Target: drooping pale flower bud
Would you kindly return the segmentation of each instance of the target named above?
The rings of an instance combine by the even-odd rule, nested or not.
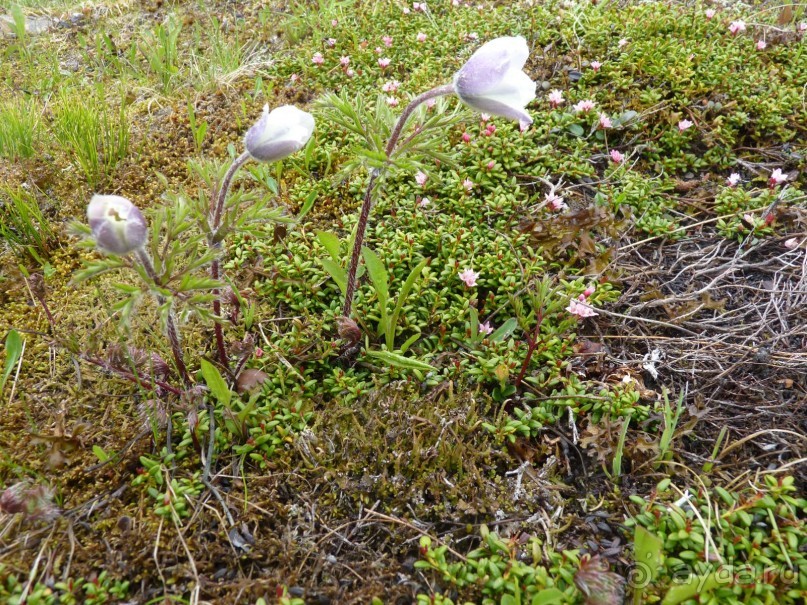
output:
[[[115,195],[94,195],[87,208],[87,217],[97,246],[102,252],[124,255],[136,250],[145,244],[148,229],[146,222],[140,210],[126,198]]]
[[[313,133],[315,125],[314,118],[310,114],[290,105],[278,107],[270,112],[266,104],[261,119],[250,128],[245,137],[245,145],[249,153],[254,159],[264,162],[273,162],[284,158],[298,151],[304,147]]]
[[[525,108],[535,97],[536,84],[522,71],[530,52],[524,37],[498,37],[479,48],[455,75],[453,84],[455,92],[464,103],[477,110],[519,121],[521,123],[531,124],[532,120]]]

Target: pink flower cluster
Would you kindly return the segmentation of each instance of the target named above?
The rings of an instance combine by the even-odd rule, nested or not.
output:
[[[551,108],[556,108],[564,102],[564,98],[562,92],[556,89],[550,92],[547,97]]]
[[[481,273],[476,272],[471,268],[467,268],[459,273],[459,279],[464,282],[467,287],[475,287],[477,284],[477,280]]]
[[[566,311],[581,318],[587,318],[597,316],[598,314],[586,301],[595,291],[595,286],[591,285],[581,294],[576,298],[571,299]]]
[[[769,187],[773,188],[780,184],[785,183],[788,179],[788,175],[784,174],[781,169],[777,168],[771,174],[769,178]]]

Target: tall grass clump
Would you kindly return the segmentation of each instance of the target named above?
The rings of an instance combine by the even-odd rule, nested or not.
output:
[[[107,106],[105,102],[92,96],[83,97],[63,92],[54,109],[54,133],[57,140],[71,159],[76,168],[82,172],[91,188],[96,189],[106,181],[118,163],[127,155],[130,135],[124,104],[118,110]]]
[[[163,23],[157,25],[154,30],[144,34],[143,41],[138,47],[148,63],[149,71],[159,79],[162,92],[168,95],[174,88],[179,71],[178,41],[182,28],[182,23],[170,17]]]
[[[0,185],[0,241],[4,242],[16,256],[23,260],[31,258],[42,265],[49,256],[54,234],[40,208],[36,197],[32,192],[20,187],[12,187],[8,185]]]
[[[12,160],[31,157],[33,155],[39,121],[38,117],[39,113],[35,103],[32,99],[16,98],[0,104],[0,156]]]

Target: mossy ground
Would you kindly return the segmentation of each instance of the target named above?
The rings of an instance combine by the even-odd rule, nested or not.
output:
[[[798,603],[806,592],[804,470],[807,387],[807,270],[805,266],[805,161],[807,61],[803,8],[771,3],[713,7],[655,3],[431,2],[425,13],[392,1],[246,2],[27,2],[24,11],[55,18],[50,32],[0,41],[0,103],[25,97],[38,115],[33,155],[3,153],[0,181],[32,192],[56,236],[34,254],[10,245],[0,251],[0,330],[17,329],[27,341],[20,372],[2,391],[0,486],[26,480],[51,487],[62,513],[52,524],[0,517],[0,598],[12,601],[25,590],[31,603],[194,602],[242,603],[302,596],[309,603],[408,603],[420,598],[510,603],[514,586],[456,564],[482,545],[504,558],[509,579],[521,563],[534,570],[519,579],[519,591],[559,586],[565,603],[618,602],[585,594],[586,552],[627,578],[633,565],[634,524],[661,535],[665,569],[642,599],[652,602],[715,548],[724,563],[802,570],[795,583],[754,572],[754,586],[733,580],[701,595],[718,603]],[[250,332],[264,352],[248,362],[270,374],[261,396],[218,408],[216,485],[227,509],[199,482],[200,460],[187,422],[194,405],[174,400],[172,458],[165,448],[165,431],[147,421],[152,395],[79,359],[66,343],[103,358],[118,339],[169,358],[152,303],[139,308],[129,332],[116,327],[114,277],[74,286],[70,277],[92,254],[78,250],[64,225],[82,217],[93,190],[73,148],[57,137],[61,104],[81,102],[116,116],[123,105],[130,138],[127,154],[99,177],[98,190],[126,196],[143,209],[157,208],[168,190],[194,195],[201,186],[186,162],[193,157],[224,163],[266,103],[302,105],[319,119],[314,144],[266,174],[279,184],[278,202],[293,214],[315,193],[315,207],[301,224],[229,241],[226,272],[256,310],[250,331],[239,320],[225,331],[232,344]],[[356,156],[356,139],[327,119],[330,109],[316,102],[328,91],[360,96],[372,117],[377,94],[400,100],[447,81],[480,43],[501,35],[524,35],[532,48],[526,71],[540,84],[530,130],[464,110],[434,145],[455,162],[424,165],[430,178],[421,189],[408,169],[391,171],[373,213],[367,244],[384,260],[395,293],[420,259],[431,259],[403,310],[394,343],[421,335],[407,354],[430,363],[435,372],[388,367],[364,353],[341,358],[336,328],[342,295],[321,262],[327,255],[320,231],[339,237],[343,255],[366,184],[366,171],[341,172]],[[375,292],[365,277],[357,294],[356,315],[371,350],[381,349]],[[213,329],[191,316],[182,328],[191,369],[214,354]],[[591,283],[598,317],[579,322],[563,309]],[[52,330],[23,276],[41,271],[57,326]],[[514,317],[518,326],[500,339],[475,338],[471,308],[498,328]],[[158,27],[179,29],[175,59],[153,55]],[[685,406],[668,444],[663,441],[665,391]],[[543,202],[553,183],[570,207],[554,213]],[[417,541],[424,535],[451,547],[446,560]],[[456,274],[469,266],[480,272],[479,286],[467,289]],[[562,90],[566,102],[553,109],[546,99],[550,89]],[[587,98],[597,102],[591,113],[575,112],[572,105]],[[195,142],[188,106],[207,134]],[[768,177],[779,167],[788,182],[769,188]],[[741,18],[748,30],[732,37],[727,24]],[[602,111],[616,122],[611,130],[596,128]],[[499,551],[483,526],[509,541]],[[199,408],[200,437],[206,436],[207,411]],[[725,182],[734,171],[743,179],[736,189]],[[400,81],[398,92],[381,92],[388,81]]]

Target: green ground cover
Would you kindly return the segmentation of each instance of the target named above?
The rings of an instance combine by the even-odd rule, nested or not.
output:
[[[623,603],[801,603],[807,591],[804,477],[807,376],[807,219],[804,170],[807,127],[807,13],[788,3],[493,2],[329,0],[276,2],[28,1],[2,7],[0,82],[0,323],[5,373],[0,378],[0,601],[11,603]],[[450,79],[480,45],[499,36],[524,36],[531,52],[524,70],[538,84],[529,127],[467,108],[451,95],[420,109],[403,134],[408,150],[388,166],[383,149],[398,116],[411,98]],[[234,177],[232,216],[242,220],[221,249],[223,334],[228,360],[221,365],[212,316],[204,227],[197,224],[264,106],[296,105],[314,115],[316,130],[303,149],[278,163],[249,163]],[[151,251],[169,286],[145,288],[134,263],[101,255],[75,237],[94,193],[123,195],[140,208],[155,232]],[[342,321],[345,276],[368,178],[379,167],[386,169],[376,190],[352,315],[355,327]],[[184,385],[164,330],[168,307],[173,309],[192,386]]]

